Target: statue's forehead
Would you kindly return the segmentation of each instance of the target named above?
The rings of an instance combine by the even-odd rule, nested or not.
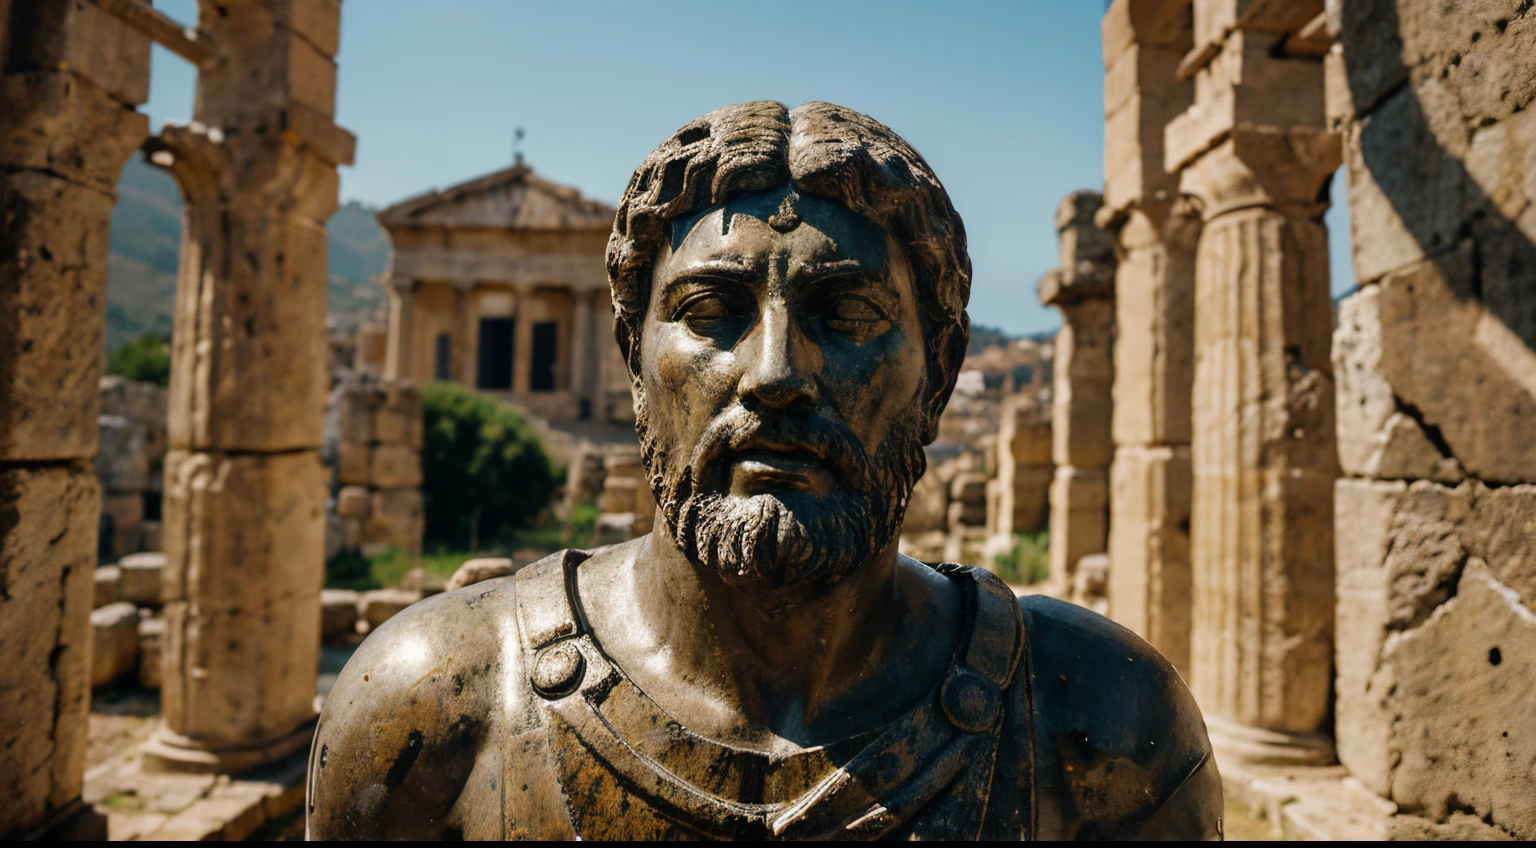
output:
[[[796,217],[825,234],[845,250],[875,251],[883,255],[887,237],[886,230],[866,216],[838,202],[800,193],[791,186],[786,186],[738,195],[673,221],[671,236],[671,249],[675,254],[694,230],[708,220],[713,220],[723,231],[732,225],[732,219],[739,215],[749,216],[771,225],[774,217],[783,211],[787,199]]]

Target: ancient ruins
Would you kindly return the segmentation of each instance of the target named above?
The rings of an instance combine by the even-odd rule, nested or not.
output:
[[[1101,188],[1064,197],[1053,222],[1061,257],[1041,280],[1008,283],[1061,312],[1058,337],[972,351],[913,495],[900,545],[912,557],[994,566],[1025,535],[1049,532],[1049,574],[1031,587],[1103,611],[1149,640],[1188,680],[1207,721],[1229,798],[1264,812],[1278,833],[1325,838],[1536,838],[1536,730],[1528,695],[1536,681],[1536,46],[1536,13],[1522,0],[1113,0],[1103,18],[1105,157]],[[321,592],[324,560],[343,550],[422,549],[420,380],[454,381],[530,412],[568,471],[564,508],[595,504],[602,529],[628,537],[648,532],[656,511],[630,432],[630,383],[615,345],[603,252],[615,210],[537,175],[526,163],[398,203],[380,215],[394,245],[387,324],[343,340],[325,326],[326,223],[355,140],[334,122],[340,0],[204,1],[197,21],[172,21],[146,0],[0,0],[0,653],[0,837],[106,836],[104,818],[83,800],[91,688],[131,684],[160,692],[164,727],[142,750],[143,769],[203,786],[186,815],[146,818],[114,837],[246,836],[254,810],[295,809],[313,724],[321,640],[354,639],[423,595],[423,587]],[[119,172],[137,154],[173,174],[186,202],[170,390],[102,376],[108,226]],[[145,114],[152,42],[199,68],[194,120],[151,136]],[[1333,304],[1327,262],[1328,239],[1349,239],[1358,290]],[[526,562],[484,558],[467,563],[460,583],[513,572]],[[1327,232],[1321,218],[1332,202],[1349,204],[1350,233]],[[284,786],[238,776],[286,767]]]

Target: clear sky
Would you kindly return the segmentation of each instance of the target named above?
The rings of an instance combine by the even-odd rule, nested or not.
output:
[[[342,198],[379,206],[505,167],[511,161],[514,130],[523,126],[525,160],[541,175],[611,204],[616,202],[635,166],[665,137],[703,111],[746,100],[832,101],[867,113],[904,135],[933,165],[966,222],[974,268],[971,320],[1023,333],[1055,328],[1060,318],[1035,300],[1035,281],[1057,261],[1052,216],[1060,197],[1077,188],[1102,188],[1103,123],[1100,24],[1104,0],[958,0],[946,3],[905,0],[560,0],[346,0],[342,7],[337,121],[358,136],[356,164],[342,171]],[[154,126],[191,117],[192,66],[156,47],[148,113]],[[1353,285],[1346,259],[1347,224],[1338,206],[1330,215],[1336,292]],[[156,6],[185,24],[196,18],[196,0],[157,0]]]

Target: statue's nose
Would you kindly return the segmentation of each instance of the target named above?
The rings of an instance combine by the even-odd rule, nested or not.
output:
[[[815,363],[819,358],[808,341],[795,326],[783,304],[775,304],[766,309],[750,334],[744,354],[748,364],[739,384],[739,391],[745,404],[757,403],[770,408],[787,408],[794,405],[816,406],[820,399],[817,384],[813,377]]]

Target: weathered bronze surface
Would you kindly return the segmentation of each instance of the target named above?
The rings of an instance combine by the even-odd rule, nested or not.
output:
[[[1209,838],[1221,835],[1221,787],[1198,708],[1170,664],[1132,633],[1089,611],[1041,597],[1019,598],[988,572],[951,564],[931,566],[897,554],[899,524],[965,353],[970,272],[962,223],[932,170],[898,135],[864,115],[820,102],[788,110],[764,101],[705,114],[673,135],[636,172],[620,205],[607,257],[617,313],[615,332],[634,379],[643,454],[659,507],[654,533],[594,552],[567,551],[508,576],[417,603],[370,636],[343,672],[323,710],[311,757],[307,821],[311,838]]]

